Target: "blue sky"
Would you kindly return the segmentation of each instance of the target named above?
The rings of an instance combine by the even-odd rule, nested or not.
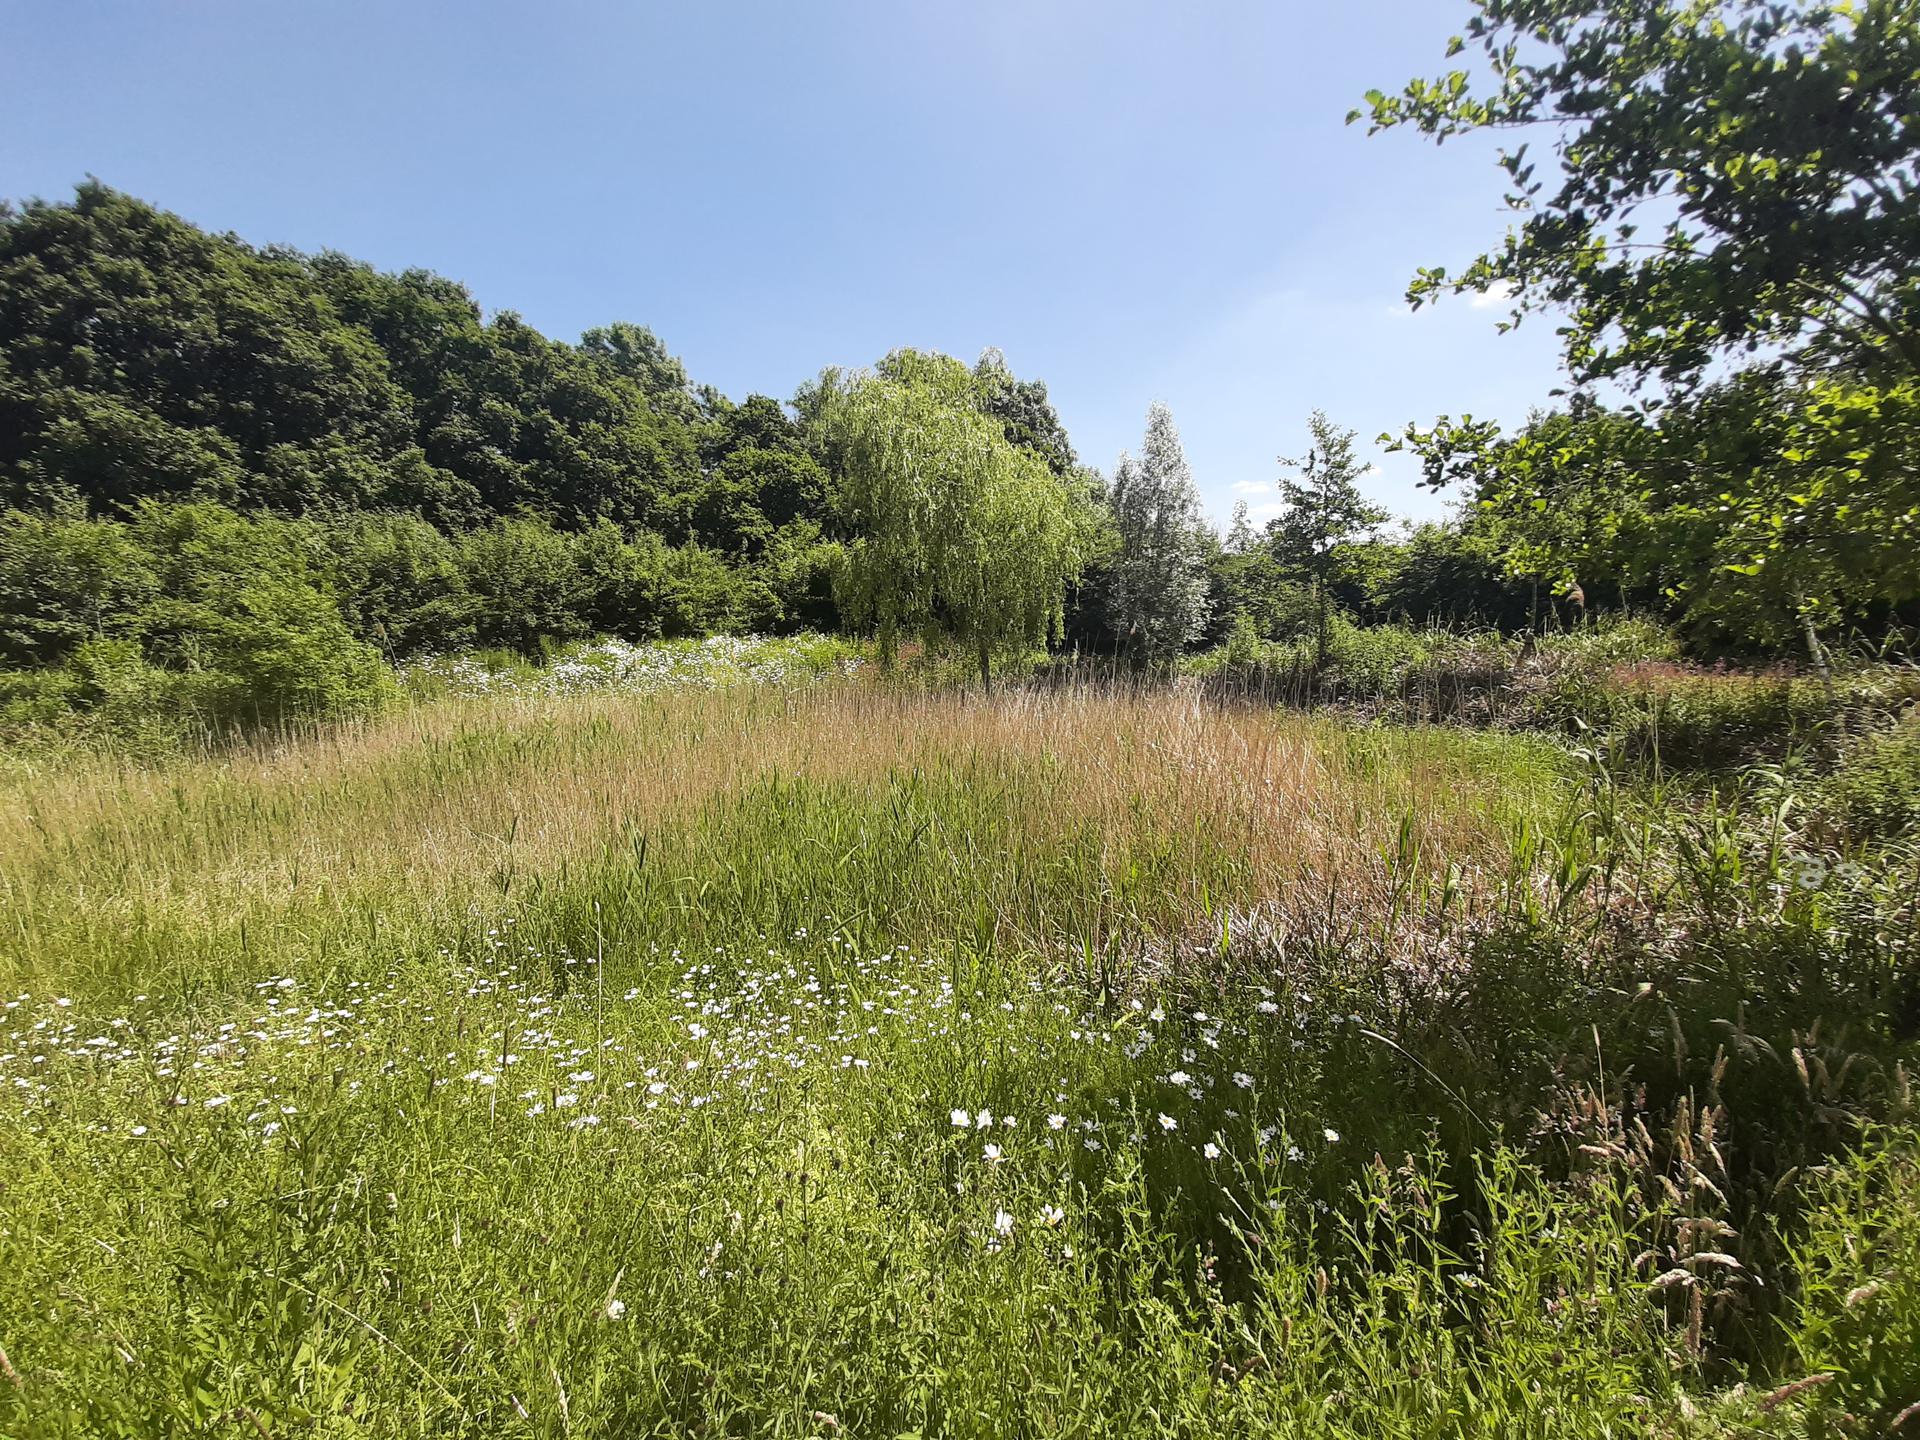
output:
[[[639,0],[155,2],[0,0],[0,195],[62,197],[88,172],[208,227],[256,241],[338,249],[388,268],[422,265],[465,282],[487,310],[511,309],[560,338],[618,318],[650,324],[702,382],[785,397],[824,364],[865,365],[899,344],[973,356],[998,344],[1017,373],[1044,378],[1084,460],[1109,471],[1156,398],[1171,405],[1209,511],[1223,520],[1238,496],[1269,506],[1276,456],[1300,450],[1308,409],[1320,407],[1364,437],[1445,411],[1519,419],[1556,384],[1554,336],[1541,319],[1500,337],[1497,310],[1453,301],[1413,316],[1400,298],[1415,265],[1460,263],[1498,240],[1506,223],[1490,147],[1366,133],[1342,122],[1364,91],[1439,70],[1465,0],[1378,0],[1337,4],[1015,0],[644,4]],[[1370,489],[1400,514],[1439,514],[1404,457],[1383,457]]]

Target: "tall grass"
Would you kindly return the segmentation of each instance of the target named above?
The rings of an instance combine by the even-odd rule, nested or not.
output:
[[[1913,1404],[1916,1163],[1910,1137],[1912,872],[1897,846],[1800,885],[1817,826],[1750,786],[1677,808],[1536,737],[1344,726],[1162,693],[911,694],[842,684],[629,695],[516,693],[449,699],[321,732],[138,767],[96,757],[8,774],[0,821],[0,960],[8,993],[0,1072],[0,1430],[10,1434],[1539,1434],[1873,1433]]]

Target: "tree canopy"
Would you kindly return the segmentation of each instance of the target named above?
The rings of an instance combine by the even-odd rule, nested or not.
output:
[[[1070,490],[1036,453],[1007,440],[1000,419],[986,410],[979,376],[949,357],[897,350],[872,374],[829,378],[821,417],[839,464],[843,513],[855,537],[848,544],[840,595],[849,618],[877,626],[883,657],[890,661],[902,631],[951,636],[975,655],[983,682],[989,681],[993,659],[1039,643],[1060,630],[1066,587],[1078,577],[1088,557],[1091,525]]]
[[[1525,143],[1501,154],[1516,222],[1502,244],[1453,277],[1441,267],[1421,270],[1408,292],[1415,306],[1449,290],[1509,296],[1515,324],[1536,309],[1559,311],[1573,404],[1510,438],[1471,416],[1408,429],[1398,442],[1421,453],[1430,483],[1468,482],[1506,565],[1570,591],[1602,576],[1619,592],[1650,581],[1691,620],[1760,646],[1796,635],[1813,665],[1825,668],[1823,633],[1920,596],[1920,479],[1913,465],[1915,392],[1920,376],[1920,2],[1904,0],[1832,4],[1757,0],[1478,0],[1453,53],[1477,48],[1485,76],[1462,70],[1367,98],[1374,130],[1409,124],[1438,140],[1478,130],[1552,132],[1552,160],[1544,173]],[[1607,380],[1643,392],[1638,405],[1606,407],[1590,387]]]
[[[1416,305],[1447,291],[1511,295],[1515,319],[1542,307],[1565,313],[1566,364],[1576,384],[1611,377],[1693,386],[1717,359],[1771,354],[1862,370],[1920,370],[1920,188],[1920,4],[1913,0],[1858,0],[1847,4],[1747,0],[1478,0],[1450,53],[1478,50],[1484,76],[1462,69],[1367,97],[1372,128],[1411,125],[1438,140],[1479,130],[1551,135],[1552,160],[1530,156],[1530,139],[1501,152],[1515,224],[1503,242],[1454,276],[1441,266],[1420,271],[1409,292]]]

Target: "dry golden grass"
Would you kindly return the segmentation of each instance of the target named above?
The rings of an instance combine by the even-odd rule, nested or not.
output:
[[[51,920],[105,945],[126,928],[296,930],[368,905],[445,924],[520,880],[588,863],[633,835],[694,828],[702,808],[777,779],[861,790],[914,778],[957,781],[995,816],[992,837],[970,832],[967,814],[942,818],[939,841],[959,853],[989,842],[1039,856],[1073,838],[1103,873],[1143,844],[1232,855],[1242,903],[1296,888],[1351,884],[1413,838],[1424,857],[1469,863],[1500,853],[1509,818],[1532,792],[1461,736],[1440,732],[1358,736],[1289,716],[1208,706],[1183,693],[910,694],[851,684],[808,691],[685,692],[651,698],[495,699],[430,703],[369,722],[142,769],[95,762],[11,780],[0,828],[5,903],[22,947]],[[1162,908],[1199,907],[1205,876],[1173,865]],[[16,954],[15,971],[39,967]]]

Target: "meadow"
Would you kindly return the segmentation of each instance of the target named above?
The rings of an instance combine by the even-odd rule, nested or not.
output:
[[[167,757],[16,756],[0,778],[0,1432],[9,1435],[1866,1435],[1920,1428],[1920,1159],[1912,1142],[1917,868],[1909,841],[1849,822],[1860,788],[1781,765],[1678,776],[1540,731],[1388,723],[1268,708],[1201,685],[941,688],[882,682],[833,646],[763,657],[709,641],[710,657],[618,652],[512,678],[471,660],[423,666],[400,708]]]

